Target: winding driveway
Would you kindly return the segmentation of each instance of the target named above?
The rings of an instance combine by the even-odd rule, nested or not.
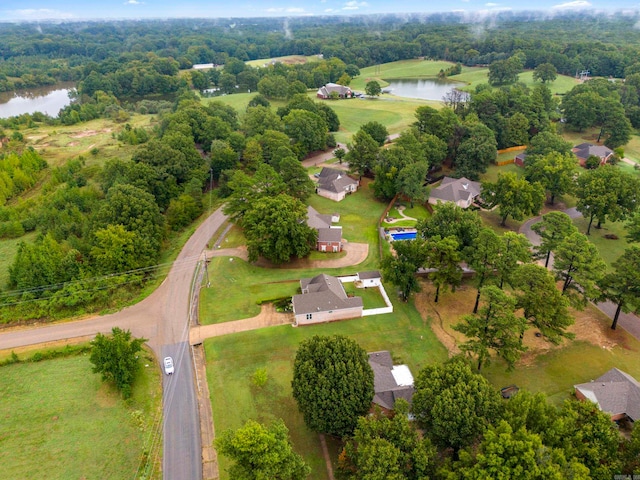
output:
[[[640,317],[631,313],[625,313],[621,312],[618,321],[618,326],[620,326],[637,339],[640,340]],[[541,221],[541,217],[539,216],[528,220],[521,226],[520,233],[524,234],[533,245],[540,245],[540,237],[531,228],[532,225]],[[613,319],[617,305],[609,301],[595,303],[596,307],[604,313],[611,319]],[[574,208],[563,210],[572,218],[578,218],[583,215]],[[549,263],[549,268],[553,267],[553,255],[551,255]]]

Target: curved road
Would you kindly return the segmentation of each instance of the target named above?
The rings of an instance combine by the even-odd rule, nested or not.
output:
[[[163,476],[167,480],[202,479],[202,463],[199,418],[193,370],[189,345],[189,308],[194,270],[210,240],[226,219],[220,208],[201,224],[187,242],[175,261],[167,277],[160,287],[142,302],[113,314],[76,321],[37,327],[16,329],[0,333],[0,350],[81,337],[91,338],[98,333],[109,333],[114,326],[130,330],[134,336],[147,338],[149,345],[160,360],[166,356],[173,356],[175,365],[175,374],[163,378],[164,439]]]
[[[640,341],[640,318],[635,314],[621,312],[619,316],[618,325],[622,327],[629,333]],[[521,226],[520,233],[524,234],[533,245],[540,245],[540,237],[530,228],[533,224],[537,223],[541,220],[540,216],[528,220]],[[613,319],[617,305],[609,301],[601,302],[595,304],[597,308],[607,315],[609,318]],[[583,216],[574,207],[563,211],[573,218],[577,218]],[[549,262],[549,268],[553,267],[553,253]]]

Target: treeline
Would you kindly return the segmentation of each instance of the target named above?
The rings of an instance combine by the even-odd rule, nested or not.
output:
[[[127,298],[148,280],[162,274],[158,259],[172,231],[180,231],[203,212],[203,191],[210,186],[213,179],[222,186],[221,193],[236,199],[243,208],[258,209],[262,189],[257,182],[262,173],[270,193],[277,191],[289,204],[275,206],[275,212],[280,213],[293,201],[306,217],[306,207],[301,203],[313,190],[313,185],[299,160],[310,151],[336,144],[328,130],[340,127],[337,116],[327,105],[314,102],[303,95],[296,96],[274,113],[265,97],[256,96],[240,120],[233,108],[219,102],[203,105],[193,93],[184,90],[169,111],[159,114],[160,123],[152,133],[125,124],[117,136],[125,142],[139,145],[131,159],[111,159],[99,169],[85,167],[85,160],[81,157],[51,171],[49,178],[42,185],[42,195],[23,198],[0,210],[0,233],[6,237],[19,237],[26,232],[37,231],[35,242],[21,242],[9,271],[9,290],[0,295],[0,318],[2,322],[63,316],[109,306],[123,298]],[[0,183],[5,175],[21,188],[27,189],[35,184],[21,172],[27,172],[38,180],[38,169],[46,166],[32,150],[27,149],[21,154],[8,154],[0,163]],[[270,257],[260,232],[251,250]],[[6,148],[20,148],[20,139],[9,140]],[[253,215],[258,223],[266,218],[262,211]],[[306,254],[313,238],[305,237]],[[280,252],[270,258],[285,260]],[[257,201],[246,204],[247,197]],[[247,221],[247,237],[251,230]]]
[[[486,65],[522,53],[524,67],[532,69],[543,63],[553,64],[559,73],[573,75],[582,70],[589,70],[592,75],[622,77],[638,67],[640,36],[634,26],[637,18],[620,15],[608,17],[569,13],[552,19],[531,15],[499,14],[481,23],[467,24],[460,15],[415,16],[401,19],[391,15],[377,18],[365,17],[321,17],[286,19],[184,20],[159,21],[79,22],[55,24],[0,24],[0,92],[49,84],[61,81],[82,81],[93,72],[111,76],[128,63],[139,62],[138,66],[115,81],[121,89],[123,83],[136,81],[131,91],[146,92],[152,84],[155,88],[172,89],[171,82],[161,77],[175,65],[185,70],[197,63],[226,64],[231,57],[242,61],[291,55],[310,55],[323,54],[325,59],[338,58],[346,63],[362,67],[421,56],[473,65]],[[155,65],[147,68],[147,54],[166,64],[160,73]],[[140,73],[153,77],[146,80]]]

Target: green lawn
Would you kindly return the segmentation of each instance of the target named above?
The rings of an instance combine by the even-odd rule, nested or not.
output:
[[[497,388],[513,384],[535,393],[540,392],[544,393],[552,403],[558,404],[568,398],[573,391],[573,385],[588,382],[598,377],[614,367],[618,368],[630,374],[636,378],[640,378],[640,363],[638,359],[640,352],[640,343],[629,336],[627,344],[606,349],[584,341],[575,341],[560,349],[553,350],[545,354],[538,356],[533,364],[524,366],[518,366],[513,372],[507,372],[504,364],[498,361],[483,369],[484,376]]]
[[[342,283],[347,295],[361,297],[363,300],[363,308],[368,309],[383,308],[387,306],[378,288],[357,288],[353,282]]]
[[[146,353],[142,361],[150,367],[142,367],[143,371],[134,389],[134,397],[126,403],[115,390],[101,381],[100,375],[92,373],[87,354],[32,363],[21,363],[0,367],[0,407],[4,414],[0,416],[0,448],[4,453],[0,468],[0,478],[7,479],[112,479],[135,478],[144,450],[148,450],[154,461],[160,462],[162,449],[161,433],[153,423],[160,421],[161,405],[160,370],[155,361]],[[160,478],[162,473],[156,472],[151,478]]]
[[[430,77],[436,77],[441,69],[444,71],[455,64],[451,62],[413,59],[411,60],[404,60],[373,66],[361,69],[360,75],[354,78],[350,85],[351,89],[364,91],[367,82],[371,80],[377,80],[383,87],[389,84],[383,80],[385,79],[413,78]]]
[[[211,97],[200,97],[203,104],[207,105],[213,102],[220,102],[232,106],[238,113],[240,117],[244,114],[248,105],[252,98],[258,94],[258,92],[251,93],[236,93],[228,95]]]
[[[342,334],[354,338],[366,351],[390,350],[396,362],[408,364],[415,375],[425,365],[442,362],[446,357],[446,352],[411,304],[394,302],[395,313],[319,325],[294,328],[290,326],[274,327],[206,340],[207,378],[212,396],[211,401],[217,433],[230,428],[236,429],[249,419],[268,422],[281,417],[288,426],[295,450],[301,454],[312,468],[310,479],[319,480],[328,478],[322,457],[318,436],[306,428],[291,393],[292,368],[297,346],[304,339],[316,334],[325,335]],[[265,368],[270,379],[264,387],[258,388],[251,384],[250,377],[259,368]],[[228,459],[219,456],[221,479],[229,479],[225,470],[229,465]],[[388,293],[394,291],[392,285],[386,285]],[[335,457],[336,451],[332,449],[335,469]]]
[[[596,228],[597,220],[594,220],[589,237],[588,238],[597,248],[610,270],[611,264],[621,256],[629,244],[626,239],[626,231],[624,226],[625,222],[608,222],[604,223],[601,230]],[[573,221],[581,233],[586,234],[588,223],[587,219],[580,217]],[[608,234],[613,234],[618,236],[617,240],[604,238]]]
[[[474,90],[476,86],[484,83],[488,83],[488,75],[489,69],[486,67],[464,67],[461,74],[449,77],[452,80],[468,83],[464,90],[470,91]],[[572,89],[579,81],[572,77],[559,75],[556,80],[547,84],[552,94],[556,95],[565,93]],[[519,81],[531,88],[540,82],[534,82],[533,77],[533,71],[524,71],[519,76]]]

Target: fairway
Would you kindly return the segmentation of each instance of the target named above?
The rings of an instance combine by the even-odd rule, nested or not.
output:
[[[145,369],[130,401],[125,403],[115,390],[101,381],[100,375],[92,373],[88,354],[32,363],[23,363],[0,367],[0,408],[4,412],[0,419],[0,443],[4,458],[0,464],[0,479],[112,479],[135,478],[145,448],[149,451],[154,462],[160,459],[162,449],[161,434],[153,423],[160,420],[160,391],[159,370],[151,359],[143,359],[150,367]]]

